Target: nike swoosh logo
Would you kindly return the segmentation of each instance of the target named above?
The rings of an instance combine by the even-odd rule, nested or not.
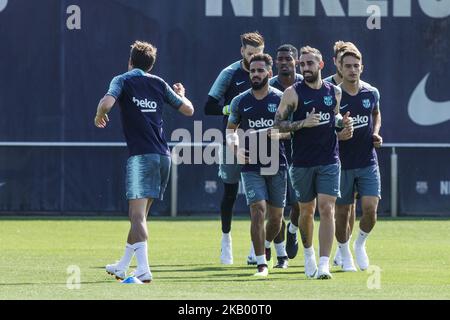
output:
[[[367,124],[369,123],[365,123],[365,124],[358,125],[353,127],[353,129],[356,129],[361,128],[369,125]]]
[[[310,101],[306,101],[305,100],[304,105],[307,105],[313,102],[315,100],[311,100]]]
[[[430,72],[424,78],[417,86],[411,96],[408,105],[408,112],[409,116],[413,122],[419,125],[423,126],[427,126],[436,125],[450,120],[450,101],[440,102],[433,101],[429,99],[426,93],[426,85]]]
[[[244,81],[240,82],[236,82],[236,86],[239,86],[243,84],[244,83],[246,82]]]
[[[0,182],[0,187],[4,187],[2,186],[6,185],[6,182]]]
[[[345,109],[348,105],[347,103],[346,105],[340,106],[340,110],[341,110]]]
[[[244,112],[246,112],[254,108],[252,107],[248,108],[244,108]]]

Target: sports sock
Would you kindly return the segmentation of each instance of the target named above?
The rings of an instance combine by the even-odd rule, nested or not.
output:
[[[137,262],[137,270],[144,271],[149,270],[148,258],[148,254],[147,241],[143,242],[135,243],[134,246]]]
[[[124,255],[123,256],[119,262],[117,266],[118,266],[118,269],[128,269],[132,259],[134,255],[134,246],[127,243],[125,249]]]
[[[369,235],[370,234],[363,231],[360,228],[358,235],[357,240],[356,238],[355,244],[359,246],[364,245]]]
[[[270,249],[271,247],[271,242],[270,242],[266,240],[265,241],[265,247],[266,249]]]
[[[263,264],[267,265],[266,256],[264,255],[260,255],[262,256],[256,256],[257,265],[261,265]]]
[[[312,245],[310,248],[304,248],[304,252],[305,256],[311,257],[309,256],[314,256],[315,253],[314,248]]]
[[[319,266],[323,266],[327,267],[328,270],[329,268],[329,257],[325,256],[321,256],[319,259]]]
[[[285,242],[280,242],[282,243],[276,243],[274,244],[277,255],[277,257],[286,257],[287,255],[286,251]]]
[[[290,234],[291,233],[292,234],[296,234],[298,230],[298,227],[294,225],[291,223],[290,222],[288,230]]]

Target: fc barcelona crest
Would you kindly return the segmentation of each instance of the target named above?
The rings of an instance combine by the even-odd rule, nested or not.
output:
[[[332,96],[324,96],[324,103],[326,106],[330,106],[334,103],[333,102]]]
[[[272,113],[275,113],[277,110],[277,104],[268,104],[268,111]]]
[[[371,106],[370,99],[363,99],[362,103],[364,108],[369,109]]]

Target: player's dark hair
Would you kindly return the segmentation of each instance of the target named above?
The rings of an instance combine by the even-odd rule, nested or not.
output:
[[[294,59],[298,59],[298,51],[296,47],[290,44],[283,44],[285,45],[281,45],[277,50],[277,54],[279,52],[288,52],[292,54],[294,58]]]
[[[138,68],[144,71],[144,72],[148,72],[153,66],[156,60],[157,54],[157,48],[151,44],[147,42],[139,41],[135,41],[131,46],[130,58],[131,64],[134,68]]]
[[[321,52],[318,49],[310,47],[311,46],[305,46],[300,49],[300,55],[309,54],[315,55],[319,62],[323,60]]]
[[[265,53],[259,53],[261,54],[257,54],[253,55],[250,61],[250,65],[252,62],[259,61],[264,61],[266,65],[267,68],[268,66],[268,69],[271,69],[273,65],[273,60],[271,56],[269,54]]]
[[[241,40],[242,46],[245,47],[248,45],[254,47],[259,47],[263,46],[265,42],[263,36],[257,31],[253,32],[243,34],[240,36]]]

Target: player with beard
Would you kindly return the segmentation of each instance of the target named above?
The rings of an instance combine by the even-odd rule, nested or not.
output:
[[[299,222],[300,232],[304,248],[305,266],[305,273],[308,278],[331,279],[329,261],[335,230],[334,220],[335,202],[340,193],[340,167],[336,131],[336,127],[343,127],[352,128],[352,120],[347,112],[343,118],[339,113],[341,94],[340,88],[322,80],[321,74],[324,64],[320,50],[307,46],[300,49],[300,68],[305,80],[295,84],[284,92],[280,105],[276,114],[274,127],[282,132],[293,132],[292,157],[293,162],[290,172],[294,188],[299,196],[301,216]],[[314,214],[316,197],[320,216],[319,238],[320,258],[317,266],[313,244]]]
[[[349,247],[350,237],[346,232],[349,228],[349,220],[351,213],[351,208],[354,203],[355,188],[361,198],[362,216],[360,222],[360,231],[354,245],[356,260],[360,270],[366,270],[369,265],[369,259],[366,252],[365,245],[367,237],[374,227],[376,222],[378,202],[381,197],[381,186],[377,155],[375,149],[382,145],[382,138],[379,134],[381,123],[381,115],[379,105],[380,94],[378,90],[367,83],[361,81],[360,78],[363,71],[362,54],[355,48],[344,51],[341,57],[340,64],[343,77],[343,81],[340,85],[342,92],[341,109],[348,111],[354,116],[354,130],[352,138],[339,140],[340,158],[342,163],[341,182],[342,197],[336,200],[336,220],[341,222],[336,224],[336,235],[338,243],[338,250],[342,259],[342,265],[343,271],[356,271]]]
[[[300,208],[298,203],[298,199],[292,186],[288,171],[287,194],[287,205],[291,206],[290,215],[290,221],[287,226],[283,218],[281,230],[274,240],[274,243],[277,254],[277,264],[275,268],[288,268],[288,259],[293,259],[297,255],[298,249],[298,222],[300,214]],[[277,55],[276,62],[278,74],[270,79],[270,85],[278,89],[283,92],[296,82],[303,80],[303,75],[296,73],[298,64],[298,51],[295,46],[288,44],[284,44],[277,49]],[[289,165],[291,165],[291,137],[289,134],[288,139],[282,140],[285,150],[286,157]],[[285,242],[285,229],[286,231],[286,245]]]
[[[242,59],[234,63],[222,70],[212,86],[208,95],[208,100],[204,109],[206,115],[219,116],[223,116],[223,124],[222,128],[225,137],[225,130],[230,112],[230,103],[233,98],[251,87],[249,75],[249,66],[251,57],[255,54],[264,52],[264,40],[261,34],[257,32],[252,32],[241,35],[241,51]],[[236,199],[239,187],[239,182],[242,165],[235,163],[228,163],[225,159],[234,157],[227,156],[231,151],[226,147],[225,140],[219,170],[219,175],[224,185],[224,193],[220,204],[222,235],[221,246],[221,255],[220,259],[221,263],[226,265],[233,264],[231,225],[233,213],[233,209]],[[254,256],[253,245],[250,250],[249,258],[250,262]]]
[[[250,64],[250,76],[253,88],[235,97],[231,103],[231,112],[227,128],[227,143],[234,148],[235,153],[244,165],[241,173],[248,205],[250,206],[251,218],[251,236],[257,260],[257,272],[255,276],[266,277],[273,263],[271,255],[270,244],[280,231],[283,211],[286,199],[287,169],[287,163],[285,158],[283,145],[277,141],[290,133],[280,136],[277,132],[271,131],[274,121],[274,116],[283,92],[269,86],[268,80],[272,73],[272,58],[267,54],[257,54],[252,57]],[[236,132],[238,128],[246,133],[244,146],[240,146],[239,138]],[[268,220],[265,228],[264,225],[266,214]],[[263,155],[268,156],[268,161],[264,161]]]

